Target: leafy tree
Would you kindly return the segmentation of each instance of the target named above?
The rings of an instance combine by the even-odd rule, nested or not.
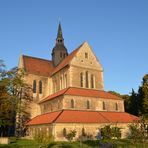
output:
[[[1,136],[5,136],[10,135],[10,132],[14,131],[14,127],[16,127],[17,135],[23,135],[25,130],[25,126],[24,125],[26,121],[29,117],[29,115],[26,111],[29,103],[31,100],[30,93],[31,87],[27,85],[24,81],[24,72],[21,70],[16,69],[18,68],[14,68],[9,71],[7,71],[4,69],[4,65],[2,62],[2,60],[0,60],[0,111],[1,109],[0,116],[0,132]]]
[[[138,97],[140,101],[139,112],[140,115],[143,115],[147,117],[148,119],[148,74],[147,74],[143,77],[142,86],[139,87],[138,93]]]

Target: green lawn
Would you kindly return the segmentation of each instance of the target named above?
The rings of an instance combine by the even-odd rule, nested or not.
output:
[[[78,142],[54,142],[50,144],[49,143],[49,148],[99,148],[99,141],[90,141],[80,142],[76,141]],[[7,145],[0,145],[0,148],[39,148],[39,144],[38,144],[32,140],[20,139],[13,139],[15,138],[11,139],[11,143]],[[143,144],[141,143],[133,144],[129,141],[131,140],[113,140],[109,142],[113,143],[114,148],[148,148],[148,143]],[[105,144],[105,141],[104,142]]]

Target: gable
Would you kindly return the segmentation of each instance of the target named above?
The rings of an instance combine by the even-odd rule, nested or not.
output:
[[[99,61],[95,55],[91,48],[87,42],[83,42],[85,43],[80,47],[78,51],[71,61],[70,64],[71,65],[80,67],[85,68],[93,69],[101,71],[103,71],[103,68]]]

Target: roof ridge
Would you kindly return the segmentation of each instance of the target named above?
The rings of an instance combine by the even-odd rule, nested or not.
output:
[[[42,60],[50,62],[52,62],[52,60],[45,59],[32,56],[24,55],[21,56],[31,58],[35,59]]]
[[[108,119],[99,112],[97,113],[99,114],[109,122],[111,121]]]
[[[59,117],[64,111],[65,110],[61,110],[57,117],[52,121],[52,123],[56,122],[56,121]]]

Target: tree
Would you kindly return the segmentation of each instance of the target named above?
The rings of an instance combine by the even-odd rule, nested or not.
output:
[[[26,121],[29,117],[29,114],[26,112],[28,105],[32,98],[30,96],[31,87],[27,85],[24,81],[24,71],[16,68],[11,69],[10,71],[6,71],[4,68],[4,63],[3,65],[2,60],[0,60],[0,110],[1,108],[0,117],[0,134],[3,136],[7,136],[11,135],[12,131],[14,131],[15,123],[16,125],[16,130],[17,135],[23,135],[25,130],[25,126],[24,126]]]
[[[148,74],[144,75],[142,83],[142,86],[139,87],[138,93],[138,97],[140,101],[140,107],[139,114],[142,115],[146,116],[148,119]]]

